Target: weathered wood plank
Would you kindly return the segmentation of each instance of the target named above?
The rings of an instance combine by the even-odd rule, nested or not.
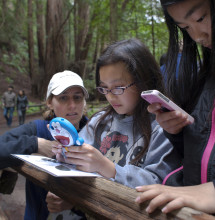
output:
[[[149,216],[145,211],[147,204],[137,205],[134,201],[138,194],[135,190],[103,178],[93,178],[85,177],[80,178],[54,177],[30,165],[23,163],[23,165],[18,167],[13,168],[30,180],[70,202],[78,206],[79,208],[92,215],[97,219],[124,219],[122,220],[130,219],[143,219],[168,220],[172,219],[177,220],[177,219],[196,220],[215,220],[215,217],[189,208],[183,208],[166,215],[159,210],[150,215]]]
[[[8,218],[3,209],[2,208],[1,206],[0,209],[0,220],[8,220]]]

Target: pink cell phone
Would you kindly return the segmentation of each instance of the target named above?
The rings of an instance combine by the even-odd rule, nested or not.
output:
[[[180,111],[184,114],[188,115],[188,120],[192,123],[194,122],[194,118],[182,109],[172,101],[160,92],[156,90],[146,90],[148,91],[144,91],[141,93],[141,97],[151,104],[153,103],[157,103],[161,104],[162,108],[160,109],[163,111],[172,111],[176,110]]]

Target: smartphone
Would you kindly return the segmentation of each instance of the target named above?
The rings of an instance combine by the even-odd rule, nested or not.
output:
[[[184,114],[188,115],[188,120],[192,123],[194,122],[194,118],[182,109],[172,101],[160,92],[156,90],[146,90],[148,91],[144,91],[141,93],[141,97],[151,104],[153,103],[157,103],[161,104],[162,108],[160,109],[165,112],[166,111],[172,111],[176,110],[180,111]]]

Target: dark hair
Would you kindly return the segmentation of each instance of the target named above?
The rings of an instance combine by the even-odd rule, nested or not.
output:
[[[22,91],[22,95],[25,96],[25,91],[23,90],[19,90],[18,96],[19,94],[20,96],[19,92],[20,94],[20,91]]]
[[[56,117],[54,111],[51,109],[46,105],[46,107],[42,114],[42,115],[44,119],[45,120],[49,120],[49,121]],[[46,104],[52,100],[54,96],[55,95],[51,94],[46,101]]]
[[[162,55],[161,56],[159,62],[160,66],[164,65],[166,62],[167,54],[165,53]]]
[[[7,87],[13,89],[15,88],[11,85],[10,85]]]
[[[187,111],[191,112],[196,103],[200,93],[201,93],[206,77],[211,76],[215,76],[215,13],[214,0],[210,0],[211,15],[212,25],[212,50],[202,47],[202,60],[200,57],[197,45],[195,41],[191,39],[191,38],[187,32],[176,25],[174,21],[167,11],[167,7],[174,4],[185,1],[187,0],[160,0],[162,6],[166,21],[167,26],[169,30],[169,44],[168,48],[167,57],[168,62],[166,62],[167,80],[167,92],[170,97],[178,104]],[[177,57],[179,50],[179,31],[181,31],[183,38],[183,48],[182,55],[180,63],[178,80],[176,77],[176,73]]]
[[[132,39],[119,41],[114,43],[110,45],[105,49],[100,57],[97,61],[96,72],[96,86],[99,86],[100,82],[100,76],[99,72],[101,67],[122,62],[124,63],[128,71],[132,76],[136,87],[140,95],[142,91],[155,89],[159,90],[163,92],[162,76],[160,72],[160,69],[153,56],[148,49],[139,39]],[[133,115],[134,119],[133,125],[134,123],[133,133],[134,133],[140,130],[144,139],[144,148],[136,157],[131,163],[136,164],[142,157],[145,152],[148,148],[151,136],[151,117],[147,110],[148,103],[139,96],[139,101]],[[103,109],[106,113],[101,117],[97,124],[95,130],[96,135],[98,126],[107,116],[112,115],[116,112],[111,105],[110,105]],[[96,136],[96,140],[100,139]],[[113,116],[109,118],[112,120]]]

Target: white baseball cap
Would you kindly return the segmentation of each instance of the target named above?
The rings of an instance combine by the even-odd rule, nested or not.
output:
[[[86,98],[90,97],[85,87],[84,86],[83,81],[79,75],[71,71],[65,70],[65,71],[54,74],[51,79],[49,83],[47,92],[46,99],[48,99],[51,94],[55,95],[59,95],[60,94],[68,88],[71,87],[76,86],[81,87],[83,91]]]

